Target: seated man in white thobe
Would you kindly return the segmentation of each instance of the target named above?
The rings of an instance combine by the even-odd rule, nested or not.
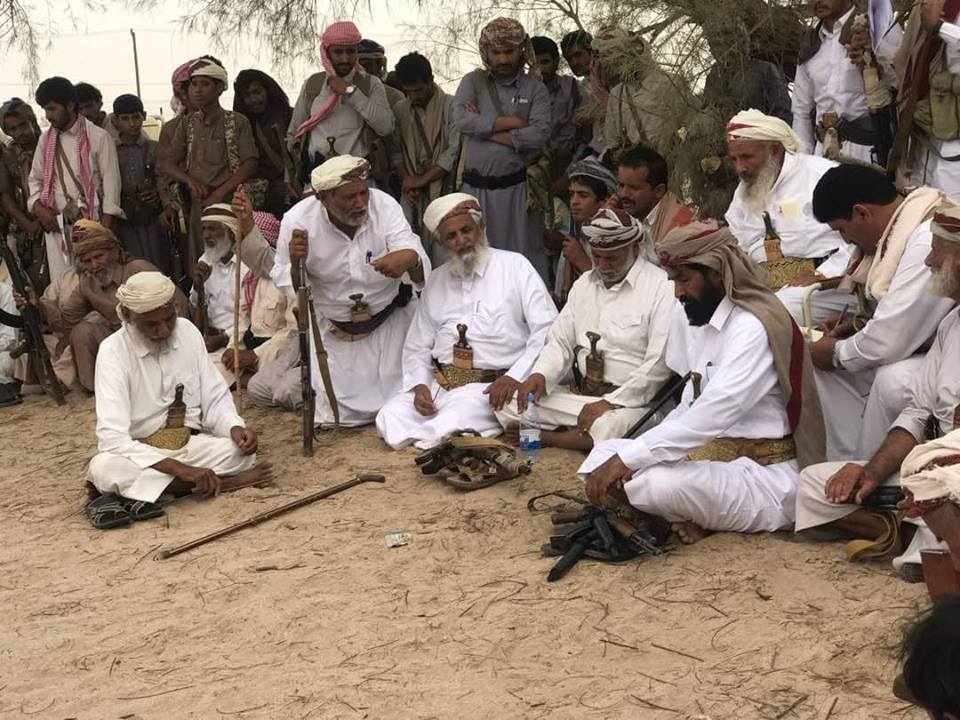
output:
[[[520,416],[526,410],[528,394],[532,393],[539,409],[542,445],[585,451],[604,440],[622,437],[645,412],[654,396],[670,375],[663,356],[676,302],[665,271],[644,259],[640,246],[643,231],[639,221],[622,210],[602,209],[581,228],[590,246],[594,267],[573,284],[568,300],[547,336],[547,342],[519,392],[516,404],[510,404],[497,413],[509,442],[518,442]]]
[[[726,129],[727,147],[740,181],[724,218],[742,250],[757,262],[767,267],[771,286],[797,322],[803,325],[802,300],[807,286],[819,280],[843,276],[849,261],[851,249],[837,232],[814,217],[811,200],[814,189],[822,176],[837,163],[824,158],[803,153],[803,142],[784,120],[749,109],[733,116]],[[818,291],[811,296],[812,323],[817,324],[827,315],[840,313],[853,302],[849,294],[835,290]],[[766,248],[764,212],[768,215],[770,223],[780,242],[778,247]]]
[[[0,321],[0,408],[19,404],[22,400],[19,390],[19,384],[15,380],[15,360],[11,356],[11,351],[17,347],[19,339],[17,329]],[[0,281],[0,310],[9,315],[19,315],[14,301],[12,288],[8,282]]]
[[[906,407],[886,424],[884,441],[868,461],[822,463],[803,470],[798,492],[796,531],[826,525],[850,537],[873,540],[886,539],[886,543],[871,549],[874,554],[900,551],[904,545],[896,542],[899,533],[891,532],[896,519],[892,513],[875,511],[862,507],[863,502],[881,485],[900,483],[900,465],[917,444],[960,428],[960,312],[954,308],[942,321],[933,344],[907,386]],[[931,252],[925,262],[934,270],[927,288],[935,295],[960,303],[960,205],[936,213],[932,225],[933,239]],[[913,547],[903,559],[913,563],[919,563],[919,548],[934,545],[936,540],[924,529],[917,536]]]
[[[189,301],[194,310],[194,322],[201,331],[212,360],[229,384],[236,379],[221,364],[222,349],[232,345],[235,334],[234,330],[237,265],[239,261],[241,279],[247,275],[247,268],[236,255],[236,237],[239,231],[238,220],[230,205],[219,203],[204,208],[201,214],[201,222],[204,250],[193,271],[193,287]],[[237,336],[242,339],[249,325],[249,307],[241,312],[238,321]],[[202,300],[200,294],[201,288],[203,292]]]
[[[87,515],[96,528],[114,527],[163,514],[156,502],[164,492],[175,496],[191,494],[210,495],[248,485],[271,481],[269,465],[255,466],[257,437],[238,414],[226,384],[209,359],[201,334],[187,319],[178,319],[173,301],[175,286],[171,280],[159,272],[141,272],[128,279],[116,292],[122,328],[102,342],[96,364],[96,404],[98,452],[90,462],[87,479],[101,495],[87,506]],[[175,403],[181,389],[182,403]]]
[[[925,292],[930,273],[923,263],[931,248],[930,216],[947,199],[933,188],[918,188],[903,197],[889,179],[878,171],[862,166],[842,165],[828,171],[819,182],[812,197],[815,217],[840,232],[846,241],[857,246],[846,282],[853,286],[861,300],[855,315],[840,322],[840,317],[824,319],[822,326],[827,335],[810,346],[827,426],[828,460],[851,460],[871,456],[882,442],[889,424],[904,406],[905,387],[922,362],[922,354],[929,345],[939,324],[953,305],[951,300]],[[888,408],[890,421],[876,423],[868,420],[879,402]]]
[[[707,531],[759,532],[780,530],[793,524],[796,486],[800,469],[824,459],[824,428],[809,357],[801,333],[772,292],[758,266],[740,250],[731,232],[712,223],[696,223],[672,230],[656,248],[683,308],[672,325],[667,348],[666,364],[681,376],[691,372],[679,405],[661,423],[635,439],[608,440],[596,446],[579,470],[586,479],[586,496],[596,505],[605,506],[608,493],[621,484],[631,506],[670,522],[684,543],[696,542]]]
[[[456,431],[470,429],[488,437],[502,432],[495,413],[511,402],[545,342],[546,334],[557,315],[552,297],[531,263],[521,254],[489,247],[479,203],[472,195],[456,193],[433,200],[424,213],[424,223],[448,252],[449,260],[433,272],[427,284],[403,347],[403,390],[385,405],[376,417],[377,432],[394,450],[413,444],[424,450],[445,441]]]
[[[370,164],[365,160],[347,155],[336,156],[314,169],[310,179],[317,196],[301,200],[283,217],[272,276],[278,287],[292,297],[295,293],[291,260],[304,259],[320,333],[327,354],[330,375],[342,426],[359,426],[372,423],[382,406],[402,389],[402,347],[418,301],[412,299],[413,289],[420,290],[431,265],[418,236],[412,232],[397,201],[383,192],[369,187]],[[336,417],[324,390],[316,358],[312,357],[312,379],[316,393],[316,424],[330,427]]]

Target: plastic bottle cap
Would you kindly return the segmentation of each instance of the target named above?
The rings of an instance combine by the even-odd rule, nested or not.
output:
[[[534,403],[534,394],[531,392],[529,392],[527,397],[528,403]]]

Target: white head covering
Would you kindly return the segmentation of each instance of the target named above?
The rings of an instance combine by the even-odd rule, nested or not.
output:
[[[448,218],[457,215],[469,213],[472,218],[479,224],[482,220],[483,215],[477,198],[469,194],[457,192],[449,194],[435,199],[426,209],[423,216],[423,222],[430,232],[436,233],[441,223]]]
[[[218,203],[210,205],[203,209],[201,216],[201,222],[212,222],[221,224],[230,230],[233,239],[236,239],[239,232],[239,222],[230,205],[225,203]]]
[[[726,128],[726,135],[728,140],[735,140],[739,139],[780,143],[788,153],[802,152],[806,146],[796,132],[785,122],[779,118],[767,115],[756,109],[749,109],[738,113],[731,119]]]
[[[226,86],[229,84],[226,70],[221,66],[209,60],[203,59],[199,59],[190,71],[190,78],[194,77],[203,76],[218,80]]]
[[[938,237],[951,242],[960,243],[960,206],[945,197],[933,217],[931,228],[932,233]]]
[[[581,231],[588,241],[591,247],[602,250],[615,250],[626,246],[638,241],[642,235],[642,227],[639,221],[624,211],[617,209],[601,208],[588,222],[582,225]]]
[[[146,313],[164,306],[170,302],[174,295],[176,287],[172,280],[160,272],[154,271],[143,271],[133,275],[117,289],[116,298],[118,302],[117,311],[118,316],[122,316],[119,308],[126,308],[130,311],[139,314]]]
[[[339,155],[327,160],[313,170],[310,177],[311,185],[316,192],[328,191],[359,180],[366,180],[371,172],[370,163],[364,159],[349,155]]]

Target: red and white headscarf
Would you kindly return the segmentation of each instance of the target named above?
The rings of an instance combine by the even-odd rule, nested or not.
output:
[[[618,209],[601,208],[590,220],[581,227],[581,231],[588,241],[591,247],[600,250],[613,250],[625,247],[639,240],[642,234],[642,226],[638,220],[622,210]]]
[[[254,223],[262,236],[271,247],[275,248],[278,240],[280,228],[280,222],[272,213],[261,211],[253,211],[253,217]],[[242,291],[243,295],[242,308],[245,312],[252,306],[259,278],[253,271],[248,271],[242,282]]]
[[[960,243],[960,206],[945,198],[933,216],[931,230],[934,235],[948,241],[956,243]]]
[[[79,114],[73,128],[76,135],[76,160],[80,184],[85,205],[82,209],[83,217],[92,220],[98,220],[96,193],[92,177],[91,160],[91,146],[87,126],[88,120]],[[43,148],[43,174],[40,200],[43,205],[63,211],[56,204],[54,183],[56,172],[55,166],[56,152],[60,131],[51,125],[46,135]],[[62,239],[60,249],[65,255],[69,254],[64,240]]]
[[[738,113],[732,118],[726,127],[726,135],[728,140],[748,140],[766,142],[773,142],[781,144],[787,152],[792,153],[804,152],[805,144],[796,132],[785,122],[779,118],[767,115],[756,109],[750,109]]]
[[[187,98],[183,85],[189,81],[191,71],[197,60],[193,59],[182,64],[174,70],[171,78],[172,90],[173,94],[169,105],[176,116],[185,111]]]
[[[328,51],[331,46],[347,46],[358,45],[363,38],[355,24],[349,21],[333,22],[324,32],[321,39],[321,61],[325,72],[328,79],[336,76],[336,72],[330,59]],[[310,131],[326,117],[334,108],[341,97],[335,93],[331,92],[328,98],[320,108],[298,128],[293,137],[297,139]],[[357,63],[354,70],[363,73],[362,67]]]

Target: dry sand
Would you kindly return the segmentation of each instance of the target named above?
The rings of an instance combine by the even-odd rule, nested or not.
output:
[[[320,448],[313,460],[300,457],[298,415],[247,411],[248,423],[261,433],[261,457],[274,463],[279,480],[273,489],[249,489],[211,501],[183,500],[169,507],[167,517],[108,532],[93,531],[81,513],[83,468],[95,448],[93,400],[73,394],[64,408],[36,396],[17,408],[1,410],[0,597],[4,612],[0,641],[0,718],[104,719],[257,718],[483,718],[703,718],[832,719],[924,717],[890,695],[896,645],[903,623],[926,603],[925,590],[900,581],[886,563],[849,565],[837,544],[802,544],[787,537],[718,535],[665,556],[612,565],[583,562],[558,584],[544,581],[550,563],[537,551],[549,534],[549,516],[528,514],[525,500],[538,492],[574,486],[575,453],[547,451],[530,477],[466,495],[417,474],[412,451],[390,453],[370,429],[349,432],[333,450]],[[359,471],[380,471],[389,477],[385,486],[366,485],[173,559],[156,560],[156,551],[348,478]],[[393,529],[412,533],[410,545],[387,550],[382,537]]]

